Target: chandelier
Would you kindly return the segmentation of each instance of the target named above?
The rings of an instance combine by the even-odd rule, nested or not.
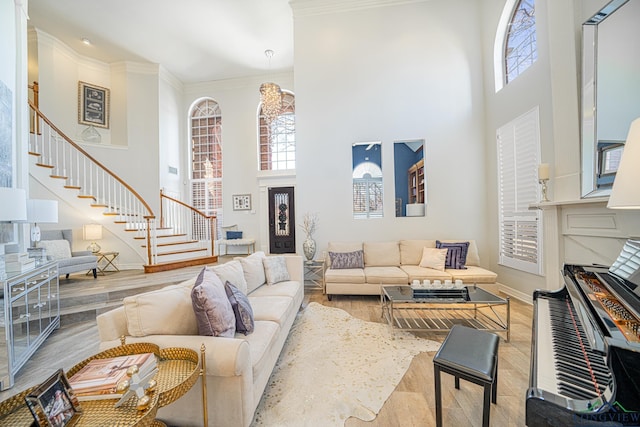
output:
[[[277,118],[281,111],[282,103],[282,92],[280,87],[274,83],[267,82],[262,84],[260,87],[261,100],[262,106],[262,113],[268,125],[270,123]],[[270,59],[275,53],[269,49],[265,50],[265,54],[269,60],[269,67],[270,65]]]

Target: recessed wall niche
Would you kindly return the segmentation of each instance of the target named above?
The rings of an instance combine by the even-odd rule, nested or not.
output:
[[[426,197],[426,181],[424,151],[424,139],[416,139],[414,140],[402,140],[394,141],[394,173],[395,201],[395,217],[413,217],[425,215]]]

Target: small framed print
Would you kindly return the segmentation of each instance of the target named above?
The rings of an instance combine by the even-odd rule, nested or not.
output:
[[[249,194],[243,194],[239,195],[233,195],[233,210],[251,210],[251,195]]]
[[[78,86],[78,122],[81,124],[103,128],[109,128],[109,113],[110,93],[109,89],[102,87],[79,81]]]
[[[81,413],[81,409],[77,398],[74,394],[62,369],[59,369],[49,378],[25,397],[25,400],[35,420],[35,425],[39,427],[72,427],[78,420]]]

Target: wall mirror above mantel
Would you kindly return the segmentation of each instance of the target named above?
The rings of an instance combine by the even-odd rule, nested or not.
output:
[[[379,218],[383,217],[383,186],[381,141],[373,142],[357,142],[352,145],[352,182],[353,204],[353,215],[354,219]]]
[[[582,197],[596,197],[609,195],[631,121],[640,116],[640,58],[637,54],[636,42],[640,39],[640,25],[637,24],[640,17],[640,1],[612,0],[583,25],[582,56],[581,161],[582,165],[581,192]]]
[[[400,140],[394,141],[394,175],[395,197],[395,217],[412,217],[425,215],[426,197],[426,179],[424,163],[424,139],[414,139],[412,140]]]

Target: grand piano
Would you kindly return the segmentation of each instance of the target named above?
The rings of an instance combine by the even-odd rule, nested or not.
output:
[[[549,426],[605,426],[640,425],[640,240],[629,239],[625,244],[619,256],[611,267],[578,265],[563,266],[564,287],[556,291],[534,291],[534,305],[530,382],[526,398],[526,423],[528,427]]]

